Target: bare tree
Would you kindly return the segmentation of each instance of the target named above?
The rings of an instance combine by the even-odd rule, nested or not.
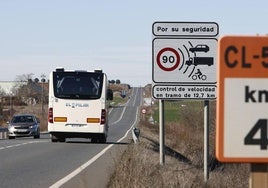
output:
[[[116,84],[120,84],[121,82],[118,78],[116,81]]]
[[[35,83],[38,83],[39,81],[38,77],[37,79],[36,77],[34,80]]]
[[[6,93],[2,87],[0,85],[0,97],[7,95],[6,94]]]
[[[28,73],[30,74],[24,74],[16,76],[15,82],[16,81],[21,82],[25,82],[26,81],[27,82],[31,80],[32,82],[33,76],[35,74],[32,73]]]

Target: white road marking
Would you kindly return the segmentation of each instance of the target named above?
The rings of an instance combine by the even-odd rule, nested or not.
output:
[[[29,144],[36,143],[47,142],[49,142],[44,140],[42,141],[31,141],[17,144],[1,147],[0,146],[0,150],[9,149],[10,148],[17,147]]]
[[[119,122],[119,120],[120,122],[125,112],[126,108],[125,105],[123,109],[123,110],[119,119],[111,124],[112,125],[113,125]]]

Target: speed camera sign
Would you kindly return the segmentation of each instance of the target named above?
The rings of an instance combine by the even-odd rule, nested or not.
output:
[[[216,60],[217,46],[217,39],[213,38],[209,39],[197,38],[155,38],[153,41],[153,81],[156,83],[163,83],[186,84],[216,84],[216,66],[217,58]]]
[[[155,22],[152,29],[153,33],[152,50],[152,78],[154,85],[152,89],[152,94],[155,99],[166,99],[170,100],[183,99],[198,99],[202,100],[209,99],[216,99],[216,84],[217,50],[218,40],[217,40],[219,29],[218,24],[213,22]]]

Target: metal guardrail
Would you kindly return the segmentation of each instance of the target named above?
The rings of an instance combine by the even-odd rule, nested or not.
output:
[[[6,128],[0,128],[0,139],[6,139],[8,135],[8,129]]]

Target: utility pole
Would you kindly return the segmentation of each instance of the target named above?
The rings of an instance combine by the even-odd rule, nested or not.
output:
[[[44,109],[44,99],[43,101],[44,97],[44,88],[45,76],[46,78],[45,74],[42,74],[41,76],[42,80],[41,78],[42,85],[41,98],[41,111],[43,115]]]

